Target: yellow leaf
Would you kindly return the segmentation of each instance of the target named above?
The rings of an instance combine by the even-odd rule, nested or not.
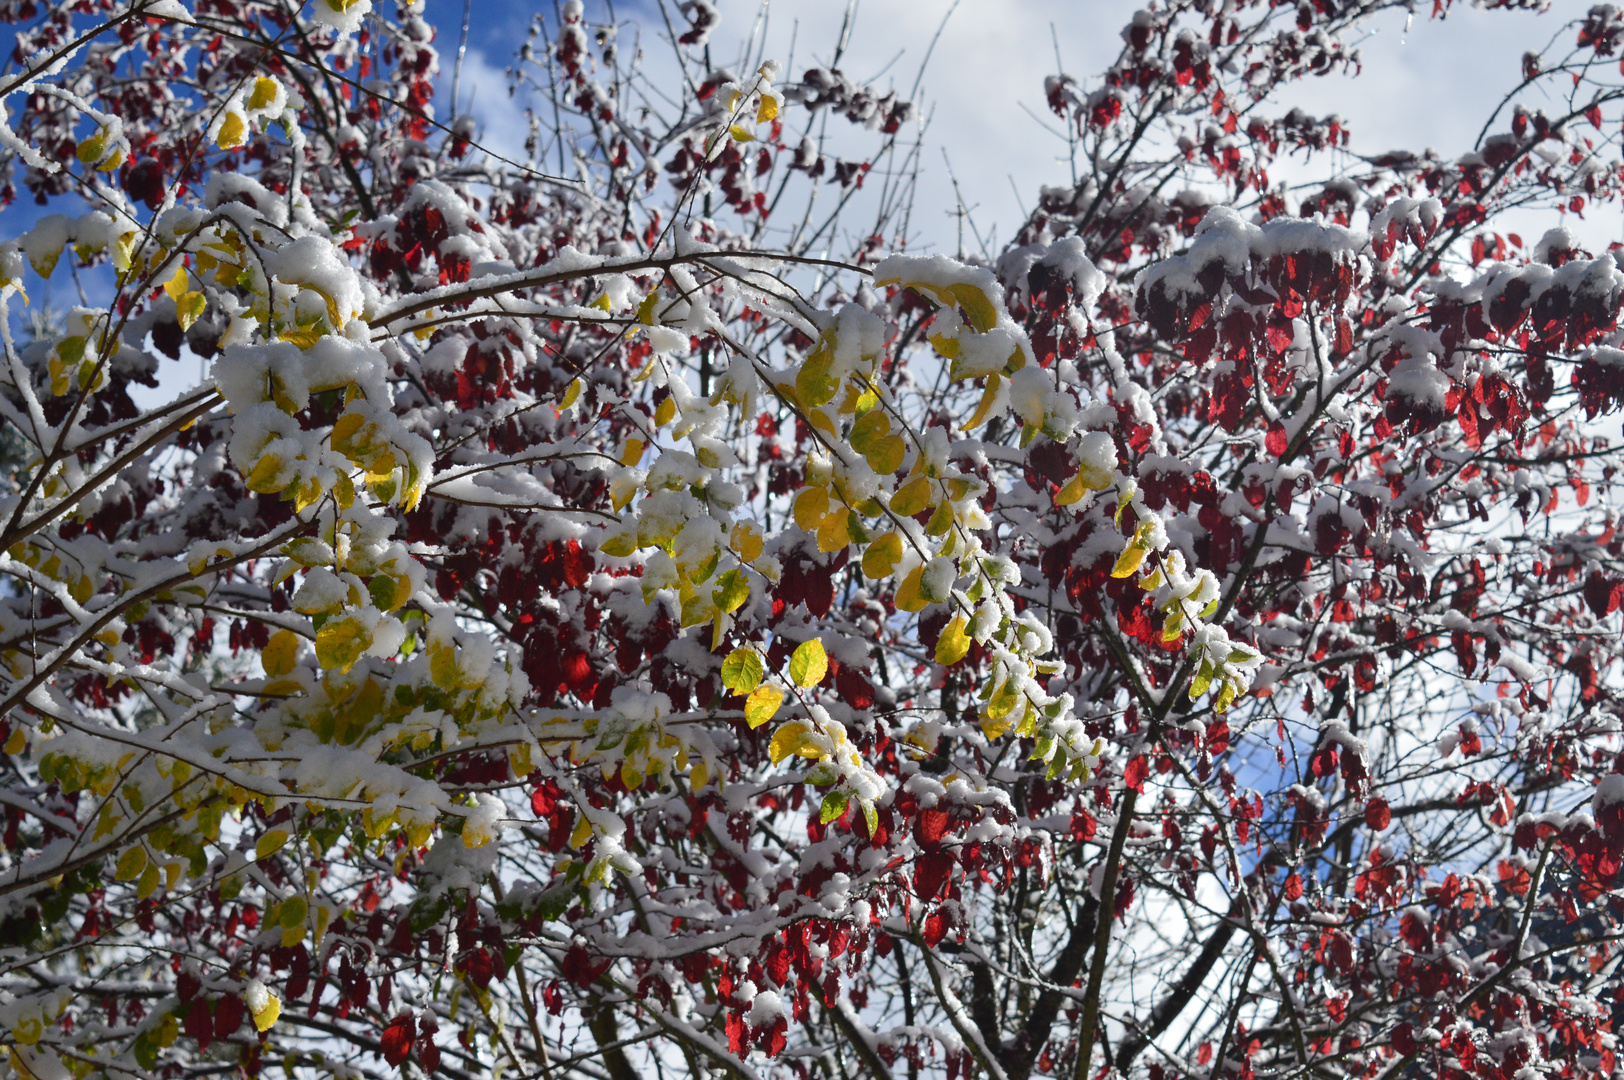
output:
[[[175,322],[179,323],[182,331],[192,330],[192,323],[197,322],[208,305],[208,299],[199,292],[186,292],[175,301]]]
[[[717,609],[724,613],[731,613],[743,605],[749,599],[750,587],[746,576],[740,569],[731,569],[719,576],[712,597]]]
[[[559,407],[562,410],[571,408],[579,398],[584,386],[583,380],[577,376],[569,385]]]
[[[995,373],[988,377],[982,397],[974,413],[962,426],[962,430],[969,431],[974,429],[986,420],[997,398],[1002,382],[1001,376]]]
[[[460,673],[454,649],[449,645],[436,645],[430,647],[429,654],[431,680],[442,689],[456,689],[460,681]]]
[[[1112,578],[1125,578],[1134,574],[1140,567],[1147,553],[1147,549],[1134,543],[1126,547],[1119,556],[1112,570]]]
[[[356,618],[350,617],[323,626],[316,636],[316,651],[318,662],[326,669],[348,672],[372,643],[372,635]]]
[[[961,344],[957,339],[943,333],[938,333],[930,336],[929,341],[944,358],[951,360],[957,359],[961,350]]]
[[[645,778],[641,772],[634,767],[630,761],[624,761],[621,766],[620,773],[621,783],[629,790],[635,790],[641,786]]]
[[[984,719],[980,720],[980,727],[986,737],[990,740],[996,740],[1002,738],[1013,726],[1013,722],[1006,718],[1000,720]]]
[[[427,844],[433,829],[433,821],[417,821],[405,822],[404,829],[410,846],[414,849],[422,848]]]
[[[751,563],[762,555],[764,548],[761,534],[752,523],[742,522],[734,525],[731,531],[731,546],[742,562]]]
[[[1055,506],[1070,506],[1080,501],[1087,489],[1084,483],[1084,476],[1080,473],[1066,483],[1055,496],[1053,501]]]
[[[267,1031],[279,1019],[281,1004],[279,998],[273,993],[262,989],[264,1000],[256,1005],[252,998],[258,995],[250,995],[250,1004],[252,1008],[252,1016],[256,1031],[261,1032]]]
[[[263,859],[281,849],[289,837],[288,831],[283,829],[272,829],[263,834],[256,843],[256,859]]]
[[[782,703],[784,696],[782,692],[774,687],[765,685],[758,687],[749,694],[745,707],[746,720],[751,729],[758,728],[770,720],[775,715]]]
[[[779,106],[776,97],[763,93],[760,98],[758,106],[756,121],[758,124],[773,121],[779,114]]]
[[[797,526],[809,532],[816,530],[828,511],[829,497],[827,490],[820,487],[807,487],[802,490],[795,500],[793,507],[793,517]]]
[[[938,537],[948,534],[956,520],[952,502],[945,500],[937,506],[926,527],[926,535],[932,537]]]
[[[385,448],[374,455],[365,467],[366,473],[366,482],[370,484],[379,483],[390,478],[397,465],[396,459],[392,450]]]
[[[850,518],[850,511],[843,507],[838,507],[825,516],[817,530],[817,539],[819,551],[825,553],[841,551],[851,543]]]
[[[801,688],[810,688],[820,683],[827,674],[828,666],[826,651],[820,639],[812,638],[799,645],[791,657],[790,670],[790,678]]]
[[[920,564],[907,574],[898,589],[894,601],[895,606],[900,610],[908,612],[916,612],[922,610],[930,601],[922,595],[921,587],[923,576],[924,565]]]
[[[136,890],[137,899],[145,899],[155,892],[161,880],[161,872],[157,864],[149,862],[138,882]]]
[[[756,136],[741,125],[734,124],[729,129],[729,133],[735,141],[743,143],[753,141]]]
[[[240,113],[233,111],[228,114],[222,124],[217,137],[218,145],[223,149],[233,149],[241,145],[245,140],[247,129],[245,117]]]
[[[796,375],[795,385],[797,394],[802,404],[807,407],[821,406],[833,399],[839,382],[828,374],[833,361],[836,338],[833,330],[823,332],[816,347],[803,363]]]
[[[336,421],[332,429],[330,441],[334,450],[354,460],[366,450],[369,441],[361,441],[357,439],[366,423],[364,414],[356,412],[347,412]]]
[[[663,427],[668,424],[676,417],[676,403],[673,397],[668,396],[657,406],[654,417],[656,426]]]
[[[188,291],[189,281],[187,269],[183,266],[177,266],[174,274],[165,282],[163,288],[165,292],[172,300],[179,301],[180,297]]]
[[[627,441],[621,456],[621,464],[627,466],[634,466],[641,460],[646,444],[642,439],[632,438]]]
[[[996,307],[990,298],[978,287],[965,283],[959,283],[951,287],[952,295],[963,309],[968,320],[975,330],[984,333],[992,329],[997,323]]]
[[[111,259],[115,268],[122,272],[130,269],[133,264],[133,253],[140,234],[133,230],[123,233],[117,237],[112,246]]]
[[[921,512],[931,505],[930,497],[931,491],[929,478],[920,474],[900,487],[890,499],[890,510],[898,515],[911,517]]]
[[[105,127],[101,127],[93,135],[78,143],[76,150],[76,156],[79,161],[87,165],[95,163],[101,159],[105,151],[109,133]]]
[[[890,435],[876,441],[866,456],[869,464],[876,474],[883,476],[895,473],[901,466],[906,456],[906,444],[900,435]]]
[[[292,672],[299,647],[299,637],[291,631],[284,629],[274,633],[262,651],[261,659],[266,675],[272,679]]]
[[[613,312],[613,303],[609,295],[606,293],[599,296],[596,300],[592,301],[589,307],[607,312]]]
[[[1189,686],[1187,694],[1189,700],[1194,701],[1206,693],[1212,682],[1214,672],[1210,661],[1203,660],[1196,675]]]
[[[985,716],[992,720],[999,720],[1009,715],[1019,700],[1019,695],[1012,680],[1007,680],[999,686],[985,707]]]
[[[753,648],[746,646],[732,651],[723,663],[721,671],[723,685],[737,695],[750,695],[759,687],[765,671],[761,657]]]
[[[1114,479],[1113,474],[1091,463],[1085,463],[1079,472],[1078,479],[1083,486],[1091,490],[1100,491],[1111,487]]]
[[[247,479],[247,487],[254,492],[269,494],[279,491],[286,485],[281,479],[283,464],[279,456],[272,453],[261,458],[255,465]]]
[[[578,819],[569,839],[570,848],[578,849],[591,839],[593,832],[590,821],[586,816],[582,815]]]
[[[769,747],[769,755],[774,766],[780,763],[787,757],[802,752],[803,739],[811,731],[805,724],[798,722],[790,722],[780,727],[771,740]]]
[[[12,755],[20,754],[25,749],[27,742],[26,730],[20,726],[13,729],[4,746],[4,753]]]
[[[703,761],[695,763],[690,771],[689,779],[692,789],[696,791],[706,786],[709,781],[709,770]]]
[[[599,552],[612,557],[623,557],[631,555],[638,547],[637,539],[635,533],[627,531],[620,531],[609,535],[599,544]]]
[[[867,413],[855,422],[852,426],[848,440],[851,446],[862,454],[868,454],[873,444],[890,433],[891,425],[889,416],[883,410],[874,410]]]
[[[865,577],[874,580],[880,579],[890,576],[903,552],[902,537],[893,531],[871,542],[863,556],[861,568]]]
[[[119,881],[128,881],[133,880],[139,876],[145,868],[148,861],[146,851],[138,845],[127,850],[117,860],[114,878]]]
[[[272,77],[261,76],[256,79],[254,91],[248,101],[247,107],[252,110],[259,110],[267,108],[275,101],[279,88],[278,83]]]
[[[286,899],[281,905],[277,922],[285,929],[290,929],[304,924],[308,911],[308,903],[304,897],[296,894]]]
[[[658,302],[658,291],[656,290],[648,294],[639,305],[637,312],[637,319],[644,325],[655,325],[656,321],[655,308]]]
[[[954,618],[942,632],[935,648],[935,659],[938,664],[949,666],[957,663],[967,655],[972,641],[966,632],[967,622],[962,615]]]

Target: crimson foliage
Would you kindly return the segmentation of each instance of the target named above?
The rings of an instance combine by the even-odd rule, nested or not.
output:
[[[1624,16],[1605,4],[1563,27],[1459,156],[1350,154],[1343,122],[1280,105],[1296,80],[1358,68],[1347,41],[1397,2],[1169,2],[1135,15],[1102,78],[1045,81],[1080,182],[1045,191],[1009,246],[982,261],[905,253],[922,140],[914,104],[828,69],[711,70],[712,4],[663,5],[676,63],[658,84],[578,0],[538,20],[510,75],[542,101],[521,163],[485,150],[471,118],[433,119],[440,58],[419,6],[374,12],[368,0],[2,0],[18,44],[4,77],[3,192],[50,209],[0,249],[0,305],[66,258],[102,269],[108,293],[6,345],[0,408],[18,451],[0,506],[0,813],[0,1076],[429,1073],[564,1076],[1035,1076],[1599,1078],[1615,1076],[1624,809],[1618,651],[1624,572],[1613,428],[1624,394],[1624,255],[1562,225],[1618,198]],[[1511,211],[1550,215],[1538,240],[1502,224]]]

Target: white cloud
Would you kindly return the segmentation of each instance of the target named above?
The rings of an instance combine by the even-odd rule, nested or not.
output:
[[[1067,72],[1093,86],[1121,47],[1120,29],[1144,0],[958,0],[859,0],[840,67],[849,77],[908,95],[937,28],[941,27],[918,97],[932,118],[921,154],[921,184],[912,223],[916,242],[951,250],[956,244],[955,194],[943,158],[944,148],[981,234],[1006,239],[1043,186],[1069,182],[1065,143],[1051,132],[1058,124],[1043,100],[1043,78],[1057,71],[1056,48]],[[1524,11],[1487,11],[1460,3],[1443,20],[1386,11],[1349,38],[1363,56],[1361,75],[1310,78],[1291,87],[1270,116],[1298,106],[1313,114],[1338,113],[1349,122],[1355,152],[1434,148],[1447,158],[1467,151],[1503,92],[1517,85],[1522,52],[1574,34],[1557,12],[1543,16]],[[786,63],[788,79],[834,60],[847,3],[827,0],[716,0],[724,19],[710,40],[714,63],[747,72],[758,55]],[[507,96],[505,46],[517,47],[522,4],[496,4],[485,26],[477,20],[461,78],[464,105],[480,121],[482,141],[506,157],[520,158],[526,134],[524,99]],[[647,71],[658,85],[674,85],[674,67],[657,9],[647,1],[617,5],[623,51],[640,42]],[[1617,210],[1610,208],[1575,226],[1596,245],[1619,235]],[[445,52],[441,112],[446,117],[456,25],[443,21],[439,44]],[[1554,222],[1548,213],[1517,215],[1509,227],[1537,234]],[[1316,160],[1312,174],[1285,162],[1276,170],[1283,176],[1322,175],[1327,163]],[[461,15],[460,5],[439,2],[430,13],[438,20]],[[871,136],[847,142],[852,154],[875,145]],[[603,17],[601,4],[588,3],[589,19]]]

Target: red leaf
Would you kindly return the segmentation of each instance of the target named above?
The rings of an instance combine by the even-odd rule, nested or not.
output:
[[[1071,825],[1071,836],[1074,841],[1084,842],[1093,838],[1097,828],[1097,820],[1085,810],[1079,808],[1072,814]]]
[[[200,1051],[205,1051],[214,1037],[213,1022],[206,1000],[195,1000],[186,1015],[183,1024],[184,1033],[198,1042]]]
[[[1310,762],[1311,770],[1315,776],[1323,778],[1332,774],[1336,767],[1338,759],[1337,744],[1330,742],[1326,742],[1317,749],[1312,756]]]
[[[769,1057],[775,1057],[784,1050],[787,1040],[787,1021],[781,1015],[764,1031],[758,1036],[757,1045],[759,1049]]]
[[[728,1038],[730,1052],[738,1056],[748,1053],[749,1026],[740,1013],[734,1012],[729,1012],[725,1022],[725,1028]]]
[[[214,1017],[214,1033],[216,1039],[224,1039],[235,1033],[241,1025],[246,1014],[246,1008],[241,998],[235,995],[226,995],[216,1003]]]
[[[409,1055],[416,1036],[416,1018],[410,1014],[402,1014],[391,1021],[383,1031],[381,1039],[383,1053],[386,1060],[390,1065],[398,1067],[404,1063]]]
[[[469,977],[480,989],[488,988],[494,974],[494,965],[491,955],[484,947],[478,947],[468,957],[466,964],[466,970]]]
[[[765,968],[772,981],[780,986],[784,985],[789,973],[791,958],[790,949],[781,941],[775,939],[769,953]]]
[[[929,900],[935,897],[948,878],[953,864],[952,856],[941,852],[934,852],[922,855],[916,865],[914,876],[915,894],[922,900]]]
[[[1400,934],[1413,949],[1422,950],[1430,947],[1432,938],[1430,924],[1414,911],[1404,913],[1400,921]]]
[[[1387,803],[1379,798],[1373,798],[1365,805],[1364,816],[1367,826],[1375,830],[1380,831],[1387,829],[1391,823],[1391,812]]]
[[[1273,457],[1278,458],[1284,455],[1288,445],[1287,433],[1281,421],[1275,420],[1270,425],[1267,431],[1265,442],[1267,452]]]
[[[1124,771],[1124,783],[1126,787],[1142,794],[1149,769],[1148,760],[1145,756],[1141,755],[1129,761]]]
[[[1598,571],[1590,574],[1586,579],[1582,591],[1587,605],[1593,614],[1599,618],[1604,617],[1616,609],[1615,586],[1608,576]]]
[[[943,810],[931,808],[921,811],[916,829],[916,840],[924,849],[931,850],[939,847],[949,821],[949,815]]]

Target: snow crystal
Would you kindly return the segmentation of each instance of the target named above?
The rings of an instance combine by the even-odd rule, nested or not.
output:
[[[355,0],[346,7],[341,7],[332,0],[314,0],[309,14],[313,22],[333,28],[340,35],[352,34],[360,29],[366,15],[370,14],[372,7],[371,0]]]
[[[937,557],[926,564],[921,580],[920,589],[924,596],[937,599],[946,599],[957,576],[956,566],[952,559]]]
[[[779,995],[771,990],[761,990],[755,994],[748,1017],[751,1028],[761,1028],[769,1026],[779,1019],[787,1017],[788,1013]]]

